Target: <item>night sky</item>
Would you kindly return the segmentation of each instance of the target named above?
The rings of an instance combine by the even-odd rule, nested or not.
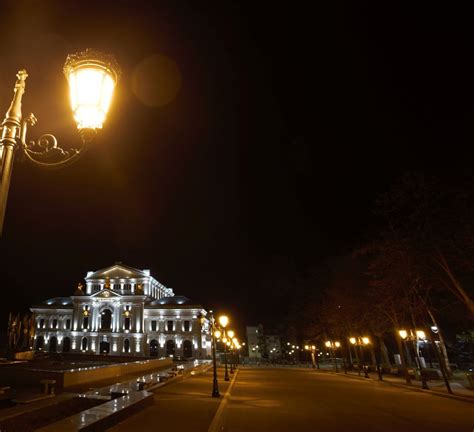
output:
[[[26,68],[29,73],[23,104],[23,114],[34,112],[40,123],[28,132],[31,140],[43,133],[54,133],[65,148],[79,143],[70,109],[62,67],[67,55],[88,47],[115,54],[123,71],[106,124],[87,154],[73,166],[60,171],[43,171],[17,159],[14,169],[0,254],[2,297],[0,320],[6,326],[8,310],[21,310],[44,299],[71,294],[88,270],[97,270],[119,261],[139,269],[149,268],[159,281],[209,308],[228,311],[239,326],[278,323],[296,292],[290,281],[329,258],[346,253],[372,235],[378,224],[373,214],[373,200],[406,170],[418,170],[447,178],[460,172],[471,173],[474,134],[474,102],[473,31],[470,11],[424,6],[368,6],[358,1],[307,8],[306,3],[204,2],[120,1],[82,2],[67,1],[1,2],[0,109],[6,111],[11,99],[17,69]]]

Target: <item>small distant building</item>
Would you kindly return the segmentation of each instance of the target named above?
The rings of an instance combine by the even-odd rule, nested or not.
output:
[[[73,296],[52,298],[32,307],[31,311],[35,314],[36,324],[35,349],[39,351],[162,357],[208,358],[211,353],[209,323],[206,319],[201,326],[200,316],[205,316],[206,312],[202,306],[183,296],[175,295],[172,289],[165,286],[153,277],[148,270],[141,270],[118,263],[97,271],[89,271],[85,278],[85,287],[81,286],[77,289]]]
[[[264,356],[261,355],[265,352],[264,348],[264,344],[263,325],[257,326],[247,326],[246,329],[247,340],[248,352],[249,358],[260,359]]]

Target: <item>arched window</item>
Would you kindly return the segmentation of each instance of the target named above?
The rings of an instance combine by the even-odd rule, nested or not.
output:
[[[38,336],[36,340],[36,350],[42,350],[44,345],[44,337],[42,336]]]
[[[111,330],[112,318],[112,312],[110,309],[106,309],[101,312],[101,326],[100,326],[102,331],[109,331]]]
[[[83,339],[82,337],[82,342],[81,346],[83,351],[87,350],[87,347],[88,341],[86,337],[84,337]]]
[[[124,342],[124,352],[127,353],[129,352],[130,348],[130,343],[128,339],[125,339]]]
[[[185,340],[183,343],[183,355],[185,358],[189,358],[193,356],[193,346],[191,341],[189,340]]]
[[[49,352],[56,352],[57,348],[57,338],[54,336],[52,336],[49,341]]]
[[[100,343],[100,353],[103,354],[109,354],[110,352],[110,342],[106,341],[107,340],[102,340]]]
[[[154,339],[150,341],[150,356],[157,357],[158,355],[158,341]]]
[[[71,342],[69,337],[65,337],[63,340],[63,347],[62,351],[65,352],[69,352],[70,350]]]
[[[52,328],[55,329],[57,328],[58,321],[57,319],[53,319],[52,324]]]
[[[168,340],[166,343],[166,356],[174,356],[175,352],[175,344],[173,340]]]

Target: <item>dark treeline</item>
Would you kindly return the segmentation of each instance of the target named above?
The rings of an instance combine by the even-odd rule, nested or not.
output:
[[[440,351],[447,358],[444,340],[455,361],[472,360],[472,329],[474,322],[474,309],[472,284],[474,273],[474,189],[472,179],[460,176],[446,180],[409,172],[400,178],[389,191],[378,197],[373,209],[380,223],[372,237],[345,255],[329,260],[295,282],[299,293],[293,302],[291,311],[280,328],[285,338],[322,344],[325,339],[338,340],[347,344],[350,337],[368,336],[379,349],[381,362],[389,362],[388,351],[400,352],[399,330],[404,329],[408,331],[424,330],[428,340],[439,341]],[[463,347],[458,336],[464,334],[466,343]]]

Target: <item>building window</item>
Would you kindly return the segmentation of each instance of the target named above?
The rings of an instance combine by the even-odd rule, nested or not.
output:
[[[87,342],[88,342],[86,337],[85,336],[82,340],[82,342],[81,346],[83,351],[85,351],[87,348]]]
[[[38,350],[42,350],[44,345],[44,337],[42,336],[38,336],[36,342],[36,349]]]
[[[52,326],[53,329],[56,329],[57,327],[58,320],[57,319],[53,319]]]
[[[93,291],[100,291],[101,287],[100,284],[94,284],[93,287]]]
[[[130,348],[130,343],[128,339],[125,339],[124,342],[124,352],[127,353],[129,352]]]
[[[188,320],[184,321],[184,330],[185,332],[189,332],[190,330],[190,321],[186,321]]]
[[[70,348],[71,342],[69,337],[65,337],[63,340],[63,352],[69,352],[70,350]]]
[[[154,333],[156,331],[157,327],[157,322],[158,321],[155,320],[151,321],[151,329]]]
[[[131,290],[131,285],[130,283],[126,283],[125,285],[124,283],[124,290]]]
[[[112,312],[110,309],[106,309],[101,312],[100,322],[101,320],[101,330],[109,331],[111,330],[112,320]]]
[[[167,331],[173,331],[173,322],[174,321],[171,320],[167,321]]]
[[[193,351],[192,342],[188,340],[185,340],[183,344],[183,356],[186,358],[191,358],[193,355]]]
[[[130,330],[130,317],[126,317],[124,320],[124,329],[126,330]]]
[[[71,323],[71,321],[72,320],[68,319],[66,321],[66,327],[64,328],[69,329],[70,329]]]
[[[44,319],[40,319],[39,324],[39,328],[44,328],[45,319],[44,321]]]
[[[56,352],[57,350],[57,338],[54,336],[52,336],[49,341],[49,352]]]
[[[89,318],[90,317],[87,316],[83,317],[83,329],[87,329],[88,327],[89,322]]]
[[[174,356],[175,352],[175,345],[174,341],[170,340],[169,339],[166,343],[166,355],[167,357],[171,357]]]
[[[119,284],[114,284],[113,287],[114,290],[119,290],[121,289],[121,285]]]

